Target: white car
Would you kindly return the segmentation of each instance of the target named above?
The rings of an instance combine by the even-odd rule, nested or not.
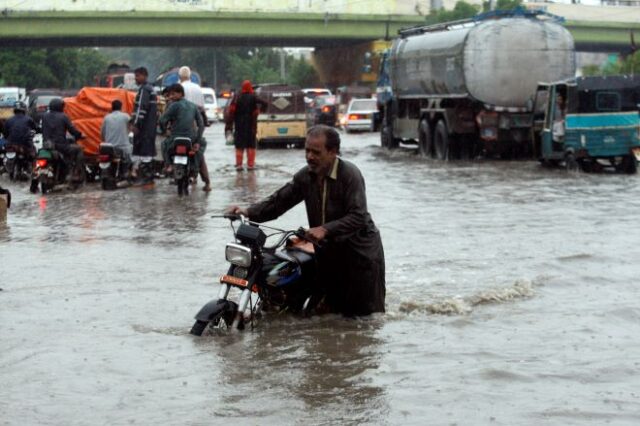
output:
[[[341,120],[341,124],[344,130],[348,133],[352,131],[373,131],[374,129],[375,117],[378,113],[377,103],[375,99],[365,98],[357,99],[359,98],[351,100],[344,115]]]
[[[204,98],[204,106],[206,115],[209,122],[218,122],[217,108],[218,110],[216,94],[214,89],[206,87],[201,88]]]

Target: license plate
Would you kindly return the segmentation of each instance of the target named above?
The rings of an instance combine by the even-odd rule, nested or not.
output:
[[[174,159],[174,164],[187,165],[188,163],[188,157],[186,156],[175,156]]]
[[[12,159],[16,157],[16,153],[14,152],[8,152],[7,151],[6,156],[8,159]]]
[[[637,148],[632,148],[633,155],[634,155],[636,160],[640,162],[640,147],[635,147]]]
[[[287,134],[288,132],[288,128],[278,128],[277,130],[279,134]]]
[[[110,164],[110,163],[105,162],[101,162],[100,164],[99,162],[99,166],[101,169],[105,169],[109,168]]]

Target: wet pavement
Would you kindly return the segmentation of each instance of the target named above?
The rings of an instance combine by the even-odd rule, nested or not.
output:
[[[14,198],[7,225],[0,229],[0,425],[208,425],[231,421],[241,424],[510,425],[637,425],[640,420],[640,307],[638,303],[640,176],[575,174],[541,168],[534,162],[455,162],[444,164],[419,158],[412,149],[381,150],[376,133],[343,135],[343,157],[360,166],[366,180],[370,212],[381,231],[387,260],[387,313],[364,320],[349,320],[331,316],[303,320],[270,316],[255,329],[194,339],[188,332],[198,308],[217,295],[216,278],[225,271],[224,246],[233,236],[226,220],[209,218],[233,202],[244,204],[263,198],[289,179],[304,162],[302,150],[259,150],[257,171],[237,173],[233,168],[233,147],[225,146],[220,123],[208,129],[208,161],[214,189],[209,195],[199,189],[180,199],[174,186],[162,179],[152,188],[131,188],[104,193],[98,185],[45,196],[29,194],[27,184],[15,184],[0,176],[0,184],[11,188]],[[286,229],[307,224],[302,204],[273,224]]]

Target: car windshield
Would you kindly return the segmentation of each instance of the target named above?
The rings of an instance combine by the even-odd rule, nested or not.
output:
[[[213,95],[209,94],[205,94],[204,97],[204,102],[208,104],[212,104],[215,103]]]
[[[319,96],[315,99],[316,105],[320,106],[327,105],[334,105],[335,103],[335,97],[333,96]]]
[[[218,98],[218,107],[223,108],[228,104],[229,100],[229,98]]]
[[[324,96],[329,95],[330,92],[327,90],[322,90],[318,89],[318,90],[305,91],[304,96],[310,99],[313,99],[319,96]]]
[[[363,100],[359,100],[353,101],[353,102],[350,108],[351,111],[368,111],[375,110],[377,109],[376,102],[375,100],[371,99],[367,99]]]
[[[17,95],[9,94],[0,94],[0,106],[5,106],[3,107],[10,106],[14,106],[14,105],[17,101],[18,100]]]
[[[36,101],[36,106],[49,105],[50,101],[54,99],[58,99],[62,97],[59,96],[39,96]]]

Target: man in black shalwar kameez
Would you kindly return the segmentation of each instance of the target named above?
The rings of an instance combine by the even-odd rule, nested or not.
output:
[[[292,180],[266,199],[245,209],[232,205],[230,212],[247,215],[252,221],[261,222],[273,220],[304,200],[310,228],[307,232],[307,237],[324,243],[321,248],[316,248],[318,271],[318,284],[325,295],[325,302],[330,311],[348,316],[359,316],[385,311],[385,266],[383,249],[379,233],[367,210],[364,178],[356,166],[338,157],[340,141],[339,135],[334,129],[320,124],[309,130],[305,147],[307,165],[296,173]]]

